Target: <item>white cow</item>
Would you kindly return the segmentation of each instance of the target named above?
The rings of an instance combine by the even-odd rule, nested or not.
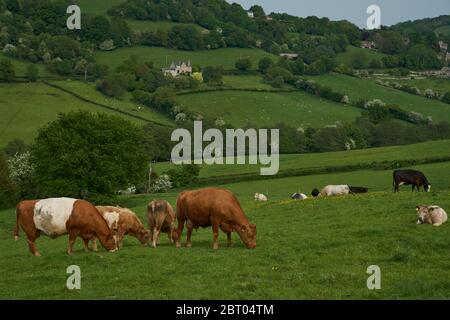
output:
[[[255,193],[254,197],[255,201],[259,201],[264,202],[268,201],[268,200],[267,196],[263,195],[265,194]]]
[[[350,190],[349,186],[347,185],[326,185],[328,186],[324,187],[320,193],[320,196],[328,196],[345,195],[349,194]]]
[[[417,206],[416,209],[418,216],[417,224],[431,224],[434,226],[439,226],[446,222],[448,218],[446,213],[443,209],[436,205],[432,205],[430,206]]]

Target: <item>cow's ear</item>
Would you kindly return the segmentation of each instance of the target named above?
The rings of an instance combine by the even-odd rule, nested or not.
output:
[[[429,207],[428,208],[429,211],[433,211],[435,208],[431,206]]]
[[[420,208],[419,206],[416,206],[416,210],[417,212],[421,209]]]

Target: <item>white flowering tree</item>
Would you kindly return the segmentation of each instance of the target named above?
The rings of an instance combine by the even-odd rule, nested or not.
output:
[[[158,193],[162,193],[166,192],[172,188],[172,183],[169,176],[165,174],[163,174],[155,180],[151,187],[151,192]]]

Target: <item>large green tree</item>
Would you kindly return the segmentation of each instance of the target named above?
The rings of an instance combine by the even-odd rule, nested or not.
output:
[[[141,183],[144,178],[147,165],[147,159],[143,145],[143,133],[142,128],[122,118],[101,113],[95,114],[84,111],[77,111],[59,115],[57,120],[51,122],[39,130],[38,135],[32,148],[31,157],[34,166],[37,183],[41,196],[65,196],[89,199],[93,201],[114,195],[118,190]]]
[[[10,82],[14,80],[15,76],[15,71],[14,66],[11,61],[12,60],[6,59],[2,59],[0,62],[0,82]]]

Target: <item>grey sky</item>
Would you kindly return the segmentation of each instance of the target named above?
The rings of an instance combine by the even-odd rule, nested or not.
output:
[[[369,5],[375,4],[380,6],[381,10],[381,21],[383,25],[391,25],[399,22],[424,18],[434,17],[446,14],[450,14],[450,0],[226,0],[231,3],[235,2],[240,4],[246,9],[255,4],[261,5],[267,13],[273,12],[286,13],[302,17],[313,15],[320,17],[327,17],[333,20],[340,20],[345,19],[350,21],[361,27],[365,28],[367,17],[366,10]]]

